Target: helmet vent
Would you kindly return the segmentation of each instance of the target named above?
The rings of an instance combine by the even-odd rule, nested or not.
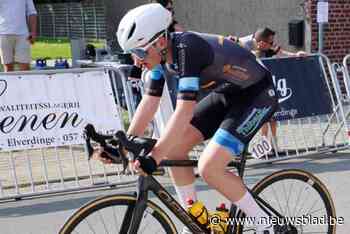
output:
[[[134,32],[136,28],[136,23],[133,23],[133,24],[129,33],[128,38],[129,39],[130,39]]]

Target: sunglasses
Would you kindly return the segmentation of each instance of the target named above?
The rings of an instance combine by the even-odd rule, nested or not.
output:
[[[158,39],[162,37],[165,34],[163,33],[162,33],[153,40],[151,38],[151,41],[149,43],[142,47],[135,48],[130,50],[130,54],[131,53],[137,57],[137,59],[141,60],[145,60],[146,59],[148,55],[148,51],[147,50],[158,41]]]

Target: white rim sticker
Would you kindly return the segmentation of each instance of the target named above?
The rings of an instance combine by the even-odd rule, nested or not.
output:
[[[268,153],[272,151],[272,146],[268,139],[264,136],[262,136],[260,140],[253,145],[252,150],[252,156],[255,158],[259,159],[264,156],[268,154]]]

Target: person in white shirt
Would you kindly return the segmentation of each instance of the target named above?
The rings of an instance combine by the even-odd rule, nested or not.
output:
[[[260,58],[277,56],[275,57],[294,57],[307,56],[307,53],[304,51],[290,52],[286,50],[282,50],[280,46],[276,46],[274,42],[275,32],[269,28],[265,27],[266,28],[260,28],[253,34],[238,38],[239,43],[245,48],[252,52]],[[232,38],[232,36],[229,37]]]
[[[30,45],[34,43],[37,35],[36,26],[37,28],[37,13],[32,0],[0,0],[0,55],[1,61],[4,66],[4,72],[14,71],[14,64],[18,62],[20,70],[29,70],[31,58]]]

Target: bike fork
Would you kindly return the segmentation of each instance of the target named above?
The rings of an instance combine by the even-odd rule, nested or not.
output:
[[[131,234],[136,234],[138,231],[141,222],[143,217],[144,212],[147,206],[148,195],[147,186],[145,186],[145,178],[142,176],[140,176],[138,182],[138,188],[137,199],[135,204],[130,212],[131,216],[123,218],[125,219],[129,218],[129,221],[125,221],[130,225],[126,225],[125,230],[123,226],[123,229],[120,233],[122,234],[126,233]],[[123,232],[127,230],[129,231],[125,232]],[[127,212],[128,213],[129,209]],[[123,223],[124,225],[124,220]]]

